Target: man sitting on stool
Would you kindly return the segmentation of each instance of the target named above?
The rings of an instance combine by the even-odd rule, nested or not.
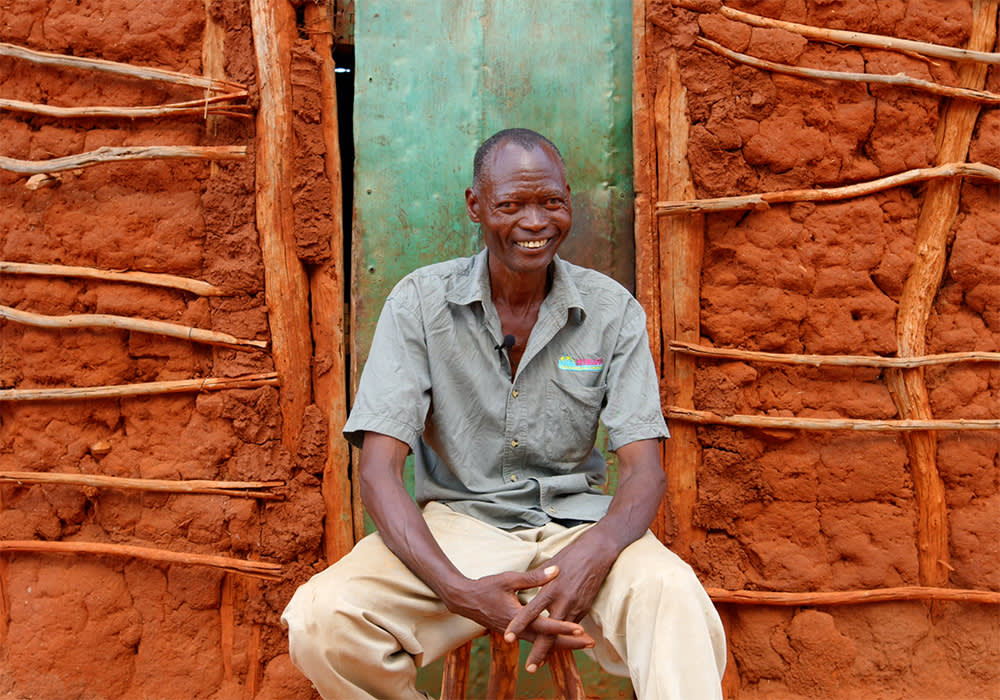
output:
[[[359,448],[362,499],[378,529],[342,559],[300,587],[284,612],[292,659],[326,699],[423,699],[415,687],[416,669],[488,629],[533,642],[525,668],[534,672],[552,647],[585,648],[611,673],[629,676],[640,700],[720,700],[726,646],[718,614],[691,569],[648,531],[666,487],[657,442],[667,436],[642,308],[626,289],[600,273],[562,261],[555,253],[572,228],[570,191],[561,154],[547,138],[522,128],[495,133],[475,153],[473,183],[465,194],[468,216],[481,227],[486,248],[477,255],[423,267],[400,281],[385,302],[344,435]],[[609,449],[617,453],[621,475],[613,498],[594,488],[605,482],[607,464],[595,445],[599,419],[606,425]],[[404,460],[414,453],[417,507],[402,482]]]

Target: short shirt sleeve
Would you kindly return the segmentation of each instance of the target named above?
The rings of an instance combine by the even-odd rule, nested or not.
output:
[[[606,404],[601,416],[608,433],[608,449],[614,451],[627,444],[641,439],[656,439],[669,437],[660,402],[659,386],[650,351],[644,313],[641,307],[634,298],[630,298],[626,306],[624,317],[606,379],[607,387]]]
[[[431,400],[430,376],[425,336],[419,308],[419,296],[414,282],[404,278],[388,297],[378,320],[370,351],[349,417],[343,429],[344,436],[353,446],[362,447],[364,432],[369,431],[384,434],[404,442],[414,451],[423,432]]]

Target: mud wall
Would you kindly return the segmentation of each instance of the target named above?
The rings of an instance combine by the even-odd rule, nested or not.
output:
[[[697,199],[845,185],[937,164],[946,98],[891,86],[802,79],[735,63],[694,43],[703,36],[741,53],[790,65],[852,72],[901,73],[947,85],[960,85],[958,63],[812,40],[782,29],[755,28],[722,17],[718,2],[647,3],[650,94],[668,84],[670,57],[676,58],[687,103],[690,174]],[[708,425],[697,427],[697,495],[688,557],[710,587],[771,591],[837,591],[918,585],[918,516],[912,473],[914,456],[903,433],[745,428]],[[788,354],[897,355],[897,315],[905,284],[918,258],[914,234],[929,184],[920,183],[837,202],[803,202],[705,215],[700,280],[700,344]],[[918,601],[842,606],[724,605],[731,651],[726,693],[733,698],[982,698],[1000,695],[1000,612],[996,605]],[[698,360],[694,377],[693,408],[717,414],[888,420],[901,418],[888,387],[888,369],[796,367],[748,361]],[[926,329],[926,354],[1000,350],[1000,186],[966,178],[948,235],[947,262]],[[945,489],[948,550],[947,587],[1000,591],[1000,439],[995,431],[938,431],[934,456]],[[975,12],[991,12],[995,30],[997,6],[960,0],[820,1],[728,2],[734,8],[776,19],[963,47],[968,42]],[[1000,418],[1000,367],[994,362],[927,367],[925,378],[932,416],[943,420]],[[968,161],[1000,166],[1000,112],[984,105],[968,148]],[[1000,70],[990,67],[984,89],[1000,92]],[[668,385],[664,405],[677,404],[677,394]]]
[[[0,401],[0,471],[40,471],[144,478],[283,481],[280,501],[0,482],[0,539],[124,544],[282,564],[281,580],[265,581],[214,569],[111,556],[17,552],[0,555],[0,697],[42,700],[137,698],[311,698],[311,688],[291,667],[278,617],[294,586],[322,565],[323,507],[318,485],[326,452],[326,428],[315,407],[308,408],[298,444],[282,444],[277,386],[159,396],[59,401]],[[2,261],[166,273],[209,282],[223,290],[224,296],[204,297],[184,291],[77,278],[0,274],[0,304],[39,315],[106,314],[157,320],[267,341],[269,334],[262,255],[255,223],[254,119],[225,116],[142,119],[62,119],[0,111],[0,155],[34,162],[117,145],[247,146],[248,154],[242,161],[158,160],[108,164],[69,170],[33,189],[24,176],[0,171],[0,257]],[[222,0],[140,4],[110,0],[42,3],[14,0],[0,9],[0,41],[42,51],[123,62],[202,75],[213,61],[225,78],[249,87],[251,108],[256,106],[256,70],[248,3]],[[208,377],[238,377],[275,371],[269,350],[233,349],[126,330],[40,328],[0,319],[0,390],[99,386]],[[200,98],[200,90],[0,58],[0,97],[56,105],[152,105]],[[297,171],[296,220],[302,258],[319,265],[330,257],[328,224],[315,214],[331,209],[319,132],[317,59],[304,39],[296,46]]]

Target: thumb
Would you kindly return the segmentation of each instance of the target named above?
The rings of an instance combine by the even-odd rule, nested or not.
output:
[[[555,564],[544,567],[538,567],[523,573],[519,582],[515,583],[515,590],[523,590],[541,586],[555,579],[558,575],[559,571],[559,567]]]

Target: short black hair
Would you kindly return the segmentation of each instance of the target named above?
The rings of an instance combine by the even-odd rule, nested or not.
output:
[[[565,163],[559,150],[553,142],[544,136],[532,130],[525,128],[509,128],[497,132],[484,141],[476,151],[473,163],[473,184],[478,185],[481,181],[488,157],[503,143],[509,141],[527,150],[533,150],[537,147],[547,147],[555,153],[562,168],[565,173]]]

